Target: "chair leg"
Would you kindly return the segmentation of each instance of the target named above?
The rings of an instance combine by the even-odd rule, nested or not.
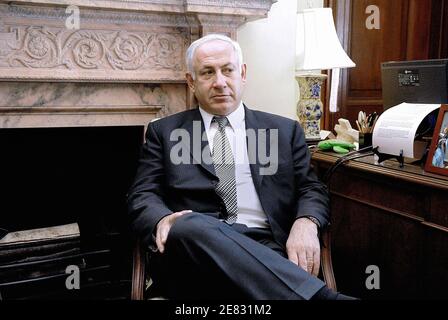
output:
[[[331,242],[330,231],[327,229],[325,229],[322,234],[321,262],[322,274],[327,287],[337,292],[337,287],[333,270],[331,254]]]
[[[146,254],[141,245],[139,241],[136,241],[133,252],[133,264],[132,279],[131,300],[143,300],[144,298],[145,279],[146,273],[145,275],[146,261]]]

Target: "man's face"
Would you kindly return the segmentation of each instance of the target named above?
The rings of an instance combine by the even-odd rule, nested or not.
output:
[[[194,81],[190,73],[186,75],[188,84],[198,101],[201,107],[210,114],[219,115],[227,115],[234,111],[239,105],[241,101],[244,86],[246,79],[246,66],[242,65],[242,71],[238,66],[238,60],[231,44],[220,40],[216,40],[205,43],[196,49],[193,59],[193,71],[195,75]]]

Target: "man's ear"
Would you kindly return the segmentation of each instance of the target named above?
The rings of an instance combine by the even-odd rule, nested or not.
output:
[[[243,83],[247,82],[246,81],[246,74],[247,70],[247,66],[244,62],[244,64],[242,64],[241,71],[241,75]]]
[[[194,93],[195,89],[194,82],[192,75],[190,73],[186,73],[186,77],[187,83],[192,92]]]

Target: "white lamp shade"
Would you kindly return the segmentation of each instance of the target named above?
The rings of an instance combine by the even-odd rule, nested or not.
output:
[[[297,55],[296,70],[323,70],[337,68],[348,68],[356,66],[354,62],[350,59],[340,44],[333,21],[333,17],[331,8],[316,8],[304,10],[298,14],[297,27]]]

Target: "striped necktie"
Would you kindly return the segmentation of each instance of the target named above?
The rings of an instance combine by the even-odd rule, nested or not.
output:
[[[216,174],[219,179],[216,189],[217,194],[221,197],[226,207],[227,213],[226,222],[232,224],[236,221],[238,209],[237,202],[236,182],[235,175],[235,166],[234,159],[229,141],[226,135],[225,128],[228,123],[227,117],[214,117],[212,121],[218,122],[218,129],[214,137],[213,144],[213,152],[212,156]]]

